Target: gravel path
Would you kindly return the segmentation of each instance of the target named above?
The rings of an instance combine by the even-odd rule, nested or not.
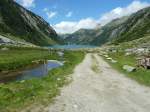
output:
[[[46,111],[51,112],[150,112],[150,88],[140,85],[134,81],[126,77],[110,67],[103,59],[96,54],[93,54],[94,55],[97,62],[98,62],[97,65],[100,70],[98,73],[93,71],[92,70],[91,68],[93,60],[92,58],[92,54],[88,54],[87,54],[83,62],[75,68],[75,70],[73,74],[73,79],[72,83],[67,86],[63,88],[62,87],[61,95],[57,97],[55,103],[49,106],[46,110]]]

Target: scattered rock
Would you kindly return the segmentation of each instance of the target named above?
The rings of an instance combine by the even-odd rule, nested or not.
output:
[[[64,56],[64,53],[62,52],[57,52],[57,53],[60,57]]]
[[[25,81],[26,80],[22,80],[21,82],[20,80],[20,83],[24,83]]]
[[[132,72],[136,70],[136,68],[128,65],[124,65],[123,68],[125,70],[128,72]]]
[[[8,51],[10,49],[6,47],[5,47],[0,49],[3,51]]]
[[[104,57],[108,58],[109,56],[108,55],[104,55]]]
[[[58,78],[56,79],[59,81],[62,79]]]
[[[128,52],[124,54],[126,55],[124,56],[128,56],[132,54]]]
[[[113,63],[117,63],[117,61],[112,59],[111,62]]]
[[[109,58],[105,58],[108,60],[112,60],[112,58],[108,57]]]

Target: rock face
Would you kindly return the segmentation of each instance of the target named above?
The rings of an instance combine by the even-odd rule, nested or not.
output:
[[[12,46],[16,46],[20,47],[18,46],[27,47],[37,47],[37,46],[33,44],[22,40],[18,41],[19,40],[13,40],[1,35],[0,36],[0,45],[6,45],[10,46],[8,45]]]
[[[37,45],[48,45],[53,44],[57,42],[57,35],[56,33],[50,25],[43,19],[39,16],[24,8],[12,0],[0,0],[0,34],[6,35],[8,37],[13,36],[13,37],[25,40],[25,41],[33,43]]]
[[[150,35],[150,7],[147,7],[129,16],[116,19],[107,24],[106,25],[99,28],[91,29],[93,30],[82,29],[72,34],[64,36],[65,37],[65,41],[69,43],[84,44],[101,45],[105,43],[109,42],[117,44],[123,42],[125,42],[133,40],[140,38],[142,38],[145,36],[146,36]]]
[[[0,35],[0,44],[5,43],[13,43],[14,41],[10,39]]]

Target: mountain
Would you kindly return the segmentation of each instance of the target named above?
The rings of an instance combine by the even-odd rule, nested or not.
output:
[[[82,29],[74,33],[69,35],[67,34],[65,38],[65,42],[71,43],[82,44],[100,45],[104,44],[105,43],[109,42],[117,44],[123,42],[132,41],[130,40],[138,39],[144,37],[148,35],[150,35],[150,7],[147,7],[129,16],[124,17],[116,19],[105,25],[94,29]]]
[[[91,44],[91,42],[93,38],[91,37],[95,36],[96,32],[96,30],[92,29],[94,30],[88,29],[81,29],[72,34],[67,34],[62,36],[60,36],[64,38],[65,43],[74,44]],[[98,33],[99,33],[98,29],[97,32]]]
[[[121,25],[119,27],[121,31],[119,35],[116,38],[114,42],[117,43],[121,42],[125,42],[141,38],[147,36],[149,36],[150,34],[150,7],[146,8],[145,8],[141,10],[136,13],[132,14],[127,20],[128,21],[126,21]]]
[[[0,35],[16,40],[21,40],[32,43],[38,45],[44,46],[47,45],[51,45],[57,43],[58,37],[57,39],[57,35],[55,31],[44,19],[28,10],[16,3],[15,1],[11,0],[0,0]]]
[[[66,35],[65,40],[67,42],[79,44],[84,44],[97,45],[101,45],[109,41],[109,40],[114,38],[114,35],[115,37],[118,33],[118,32],[117,28],[128,19],[128,17],[124,17],[120,19],[116,19],[112,21],[104,26],[100,26],[95,28],[96,29],[81,29],[72,34],[68,35],[68,34]]]

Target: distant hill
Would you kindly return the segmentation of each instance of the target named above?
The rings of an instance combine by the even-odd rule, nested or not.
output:
[[[67,34],[65,38],[65,42],[71,43],[82,44],[100,45],[101,45],[108,42],[117,44],[123,42],[131,41],[132,40],[137,39],[150,35],[150,7],[147,7],[129,16],[116,19],[107,24],[106,25],[99,28],[92,29],[86,30],[88,29],[82,29],[74,33],[69,35]]]
[[[44,19],[28,10],[24,8],[12,0],[0,0],[0,34],[12,39],[15,39],[24,40],[27,42],[33,43],[34,44],[43,46],[47,45],[51,45],[57,43],[58,40],[57,35],[55,31]]]
[[[91,40],[92,42],[94,35],[95,37],[96,32],[95,28],[94,30],[88,29],[81,29],[72,34],[67,34],[62,36],[60,36],[64,38],[64,42],[66,43],[75,44],[91,44]],[[99,33],[99,30],[97,30],[97,33]]]

